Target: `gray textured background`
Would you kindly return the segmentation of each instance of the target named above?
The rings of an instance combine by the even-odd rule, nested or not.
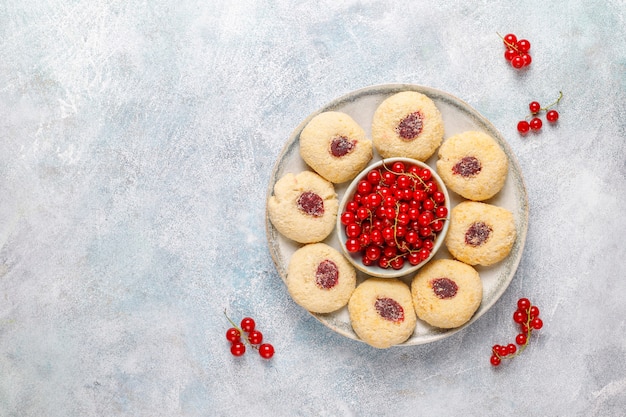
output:
[[[44,1],[2,1],[0,18],[0,416],[214,416],[259,415],[288,416],[447,415],[618,416],[626,409],[625,246],[626,166],[626,4],[621,0],[499,1],[250,1]],[[517,156],[526,180],[530,206],[530,225],[525,253],[511,286],[493,309],[466,330],[438,343],[380,351],[333,333],[292,302],[269,257],[264,226],[266,186],[275,160],[288,136],[304,117],[334,98],[366,85],[397,82],[415,83],[442,89],[468,102],[501,129]],[[541,308],[545,326],[522,355],[495,370],[489,365],[490,345],[511,341],[516,333],[510,317],[518,297],[527,296]],[[222,313],[225,307],[234,318],[252,315],[278,352],[270,362],[251,354],[233,359],[223,335],[228,325]],[[563,91],[558,126],[545,126],[541,133],[520,137],[514,128],[531,100],[550,101]],[[533,64],[518,72],[505,63],[498,33],[513,32],[532,41]]]

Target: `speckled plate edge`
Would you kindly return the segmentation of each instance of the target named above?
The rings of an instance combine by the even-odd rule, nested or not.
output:
[[[440,329],[429,326],[422,322],[418,323],[415,333],[405,342],[397,346],[418,345],[434,342],[450,336],[464,329],[476,321],[496,303],[511,283],[521,259],[527,235],[529,214],[528,197],[523,177],[517,160],[509,145],[500,132],[483,116],[467,103],[452,95],[441,90],[414,84],[381,84],[367,87],[350,92],[330,102],[311,114],[296,127],[283,147],[273,168],[266,194],[266,202],[272,194],[275,182],[287,172],[298,172],[309,168],[299,156],[299,134],[309,121],[319,113],[334,110],[348,112],[365,130],[371,138],[371,117],[376,107],[384,98],[402,91],[417,91],[430,97],[441,111],[446,129],[444,139],[454,134],[469,130],[480,130],[490,135],[497,141],[509,158],[509,173],[503,189],[499,194],[485,202],[505,207],[513,212],[517,231],[517,238],[508,257],[496,265],[489,267],[476,267],[483,280],[484,290],[482,303],[472,318],[463,326],[453,329]],[[300,245],[285,238],[278,233],[269,220],[266,206],[266,231],[269,251],[281,279],[285,282],[289,257]],[[351,339],[360,340],[351,328],[346,308],[334,313],[326,314],[310,313],[327,327],[340,334]],[[336,233],[332,233],[325,242],[337,248]],[[336,189],[339,199],[343,194],[347,184],[338,184]],[[434,258],[451,258],[445,249]],[[437,153],[427,161],[433,168]],[[458,204],[463,199],[451,193]],[[367,111],[361,112],[361,106],[367,107]],[[405,282],[410,283],[410,277],[405,277]],[[450,125],[456,126],[449,130]]]

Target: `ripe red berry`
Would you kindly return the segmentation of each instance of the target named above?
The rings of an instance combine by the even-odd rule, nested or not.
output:
[[[511,64],[514,68],[519,69],[523,67],[524,65],[524,61],[522,57],[523,56],[517,55],[511,60]]]
[[[272,345],[268,343],[264,343],[259,346],[259,352],[260,356],[266,359],[270,359],[274,355],[275,351],[273,345]]]
[[[518,54],[515,50],[511,49],[506,49],[504,53],[504,56],[507,61],[511,61],[515,56],[518,56]]]
[[[520,324],[524,323],[527,319],[527,314],[524,312],[518,310],[514,312],[513,318],[514,322]]]
[[[529,123],[530,129],[535,131],[540,130],[542,126],[542,122],[540,118],[536,117],[534,117]]]
[[[246,317],[242,319],[241,324],[241,329],[246,332],[251,332],[255,327],[255,322],[252,318],[248,317]]]
[[[518,121],[517,129],[519,133],[524,134],[528,133],[529,129],[530,131],[530,126],[528,122],[524,120],[523,120],[519,122]]]
[[[529,310],[529,314],[528,314],[531,319],[533,319],[539,316],[539,308],[536,306],[531,306]]]
[[[559,117],[559,113],[555,110],[549,110],[546,114],[546,118],[548,121],[553,123],[557,121]]]
[[[241,356],[245,353],[246,349],[245,344],[241,342],[236,342],[234,343],[233,343],[230,350],[231,350],[231,354],[234,356]]]
[[[501,362],[501,360],[496,354],[492,355],[490,359],[490,363],[494,366],[499,366]]]
[[[240,340],[241,334],[239,330],[235,328],[229,328],[226,333],[226,339],[232,343],[236,342]]]
[[[531,304],[529,299],[527,298],[520,298],[517,303],[518,309],[525,312],[527,310],[531,307]]]
[[[262,344],[261,343],[263,339],[263,336],[261,332],[257,330],[254,330],[249,333],[248,338],[249,342],[254,345]]]
[[[531,46],[531,45],[529,41],[525,39],[522,39],[517,42],[517,47],[520,52],[524,53],[529,51]]]
[[[516,353],[517,349],[516,345],[512,343],[511,343],[507,345],[507,350],[509,355],[514,355]]]
[[[538,330],[539,330],[542,328],[543,324],[542,320],[540,318],[536,317],[535,318],[531,320],[530,325],[533,329]]]
[[[516,343],[519,345],[525,345],[527,341],[527,336],[525,333],[521,333],[516,336]]]
[[[509,33],[503,37],[503,39],[505,46],[510,47],[510,45],[515,45],[517,42],[517,38],[515,34]]]
[[[541,109],[541,106],[539,102],[535,101],[534,101],[529,104],[529,108],[531,113],[534,114],[538,113]]]

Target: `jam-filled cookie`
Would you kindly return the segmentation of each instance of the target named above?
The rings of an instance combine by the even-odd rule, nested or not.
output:
[[[346,305],[356,286],[356,272],[354,268],[339,251],[324,243],[314,243],[299,248],[292,256],[289,263],[286,283],[289,293],[297,304],[309,311],[316,313],[328,313],[338,310]]]
[[[348,308],[352,326],[356,334],[365,342],[374,347],[382,349],[404,342],[411,336],[415,329],[417,319],[413,308],[410,289],[408,285],[397,279],[369,278],[356,287],[349,301]]]
[[[453,257],[469,265],[481,265],[486,266],[494,264],[505,258],[510,252],[516,238],[516,229],[513,214],[504,208],[480,202],[464,201],[452,209],[449,229],[445,241],[446,246]]]
[[[380,155],[384,158],[402,156],[424,161],[432,156],[441,143],[444,135],[444,124],[440,113],[433,101],[425,95],[415,91],[405,91],[390,96],[379,105],[374,114],[372,124],[372,138],[374,146]]]
[[[439,149],[437,165],[437,171],[448,188],[467,199],[477,201],[481,201],[491,198],[501,190],[505,182],[508,171],[508,157],[495,140],[485,133],[477,131],[468,131],[453,136],[445,140]]]
[[[322,241],[331,233],[335,225],[338,208],[338,199],[333,184],[311,171],[304,171],[296,175],[288,173],[278,180],[274,186],[274,193],[268,201],[268,212],[270,220],[279,232],[286,237],[300,243],[313,243]]]
[[[482,282],[478,273],[473,267],[455,260],[445,259],[439,259],[431,262],[421,269],[413,279],[411,285],[411,290],[413,302],[418,318],[433,326],[441,328],[456,328],[468,322],[478,308],[482,300]]]
[[[342,183],[355,177],[367,164],[373,156],[372,143],[366,136],[365,131],[348,115],[342,112],[330,111],[321,113],[311,119],[301,132],[299,142],[301,156],[306,163],[321,176],[334,183]]]

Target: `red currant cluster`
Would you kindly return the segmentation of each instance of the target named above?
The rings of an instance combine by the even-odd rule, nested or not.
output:
[[[529,53],[531,45],[529,41],[525,39],[517,39],[516,35],[509,33],[503,37],[499,35],[503,40],[506,49],[504,55],[505,58],[514,68],[519,69],[531,65],[532,59]]]
[[[231,344],[231,354],[234,356],[242,356],[246,350],[246,343],[259,351],[260,356],[266,359],[270,359],[274,354],[274,346],[268,343],[262,343],[263,339],[263,336],[261,332],[255,328],[256,324],[252,318],[246,317],[241,320],[241,327],[238,327],[228,316],[225,311],[224,313],[227,319],[233,327],[229,328],[226,333],[226,338]]]
[[[563,96],[562,92],[559,92],[559,96],[557,100],[549,105],[544,107],[541,107],[540,103],[536,101],[532,101],[529,105],[530,115],[526,117],[531,119],[530,121],[524,120],[518,122],[517,129],[519,133],[524,134],[528,133],[530,130],[539,131],[543,125],[542,121],[537,115],[542,111],[546,111],[546,120],[551,123],[555,123],[559,117],[557,110],[550,108],[559,103]]]
[[[406,262],[416,265],[429,258],[437,235],[443,228],[448,212],[445,202],[445,194],[439,190],[430,170],[416,165],[406,165],[401,161],[396,161],[390,167],[374,168],[357,184],[357,190],[341,215],[341,219],[347,237],[346,248],[351,253],[361,253],[363,264],[367,266],[376,265],[382,268],[401,269]]]
[[[492,347],[492,354],[490,361],[493,366],[497,366],[501,364],[501,359],[505,358],[509,359],[521,353],[528,344],[533,330],[539,330],[543,327],[543,323],[539,316],[539,308],[535,306],[526,298],[520,298],[517,303],[517,309],[513,315],[514,322],[519,324],[521,332],[516,337],[516,342],[520,347],[518,351],[516,344],[511,343],[507,345],[499,345],[497,344]]]

